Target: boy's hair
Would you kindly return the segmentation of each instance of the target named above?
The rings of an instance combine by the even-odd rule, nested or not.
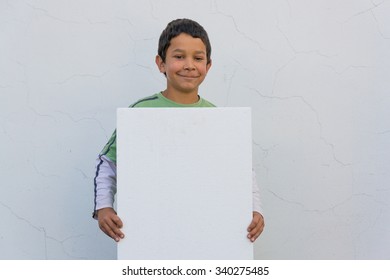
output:
[[[204,28],[198,23],[192,20],[188,19],[177,19],[170,22],[160,35],[158,47],[158,54],[161,58],[164,63],[166,58],[166,53],[172,39],[182,33],[185,33],[195,38],[200,38],[206,47],[207,64],[211,63],[211,45],[209,40],[208,35]]]

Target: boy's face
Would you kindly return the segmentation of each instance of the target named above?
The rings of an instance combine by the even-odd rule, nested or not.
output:
[[[175,93],[198,94],[198,88],[205,78],[207,73],[211,66],[211,62],[207,64],[207,57],[206,48],[202,40],[198,38],[195,38],[185,33],[182,33],[171,40],[170,45],[167,50],[165,62],[162,61],[161,57],[157,56],[156,61],[160,71],[161,72],[166,74],[168,91],[174,91]]]

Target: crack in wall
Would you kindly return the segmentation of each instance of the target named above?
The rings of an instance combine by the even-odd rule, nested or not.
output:
[[[108,133],[101,122],[96,118],[90,117],[85,117],[77,118],[73,117],[70,113],[58,110],[56,110],[52,111],[61,114],[65,116],[74,123],[77,124],[81,122],[87,121],[91,121],[96,122],[98,126],[103,132],[106,137],[111,136],[111,133]]]
[[[345,24],[348,23],[355,18],[363,15],[370,14],[370,15],[373,19],[378,32],[383,39],[386,40],[390,40],[390,37],[386,36],[383,32],[381,28],[378,20],[376,16],[375,15],[375,10],[385,3],[385,1],[383,1],[379,3],[375,3],[371,0],[370,2],[372,3],[372,7],[366,9],[354,14],[346,19],[343,23]]]
[[[12,208],[1,201],[0,200],[0,205],[4,208],[8,210],[10,214],[19,220],[23,222],[33,229],[34,230],[39,232],[42,233],[43,238],[44,242],[44,253],[46,260],[47,258],[47,247],[46,238],[47,240],[46,232],[44,227],[39,227],[35,225],[25,218],[24,218],[16,213]]]
[[[252,88],[247,88],[257,93],[257,95],[261,96],[263,98],[282,101],[298,99],[299,100],[307,107],[310,109],[315,116],[316,121],[319,131],[320,139],[324,144],[330,148],[334,161],[341,165],[342,166],[346,167],[352,165],[351,163],[346,163],[339,159],[336,154],[335,149],[335,145],[327,140],[323,135],[323,128],[319,115],[318,111],[302,96],[291,96],[283,97],[272,95],[274,96],[265,95],[261,93],[258,89]]]
[[[236,21],[234,16],[229,14],[223,13],[223,12],[219,10],[218,5],[216,0],[214,0],[212,6],[213,13],[222,15],[223,16],[229,19],[232,23],[236,31],[236,32],[249,41],[256,45],[259,50],[263,52],[269,52],[258,40],[254,39],[239,28],[239,26]]]
[[[29,3],[26,3],[26,6],[30,7],[33,10],[47,17],[56,21],[57,21],[68,24],[70,23],[73,24],[81,24],[82,22],[77,21],[67,20],[54,16],[46,9],[39,7]]]
[[[358,12],[350,16],[345,20],[344,19],[344,23],[346,23],[353,19],[353,18],[358,17],[365,14],[370,13],[372,14],[372,11],[381,6],[385,1],[381,1],[383,2],[377,4],[370,0],[370,1],[372,4],[372,6],[368,8]]]
[[[320,50],[315,50],[317,49],[311,50],[297,50],[297,49],[293,44],[285,32],[281,29],[278,19],[277,28],[278,30],[287,43],[287,44],[292,51],[295,55],[308,55],[312,54],[325,58],[332,58],[336,56],[337,55],[330,55],[322,53]]]
[[[8,205],[1,201],[0,200],[0,205],[4,208],[14,217],[18,220],[24,223],[34,230],[42,234],[43,240],[44,245],[43,248],[45,259],[49,259],[49,254],[48,252],[49,248],[47,243],[48,240],[52,240],[60,245],[65,255],[66,255],[71,258],[72,258],[76,257],[67,251],[65,242],[66,243],[67,242],[75,239],[87,237],[88,236],[84,234],[80,234],[71,236],[64,238],[61,240],[52,236],[48,235],[45,227],[38,226],[32,223],[32,222],[18,214],[13,210],[11,206]],[[80,258],[82,257],[77,257]]]
[[[383,135],[390,134],[390,129],[388,130],[381,131],[376,134],[380,135]]]
[[[302,209],[302,211],[306,212],[317,213],[322,214],[328,212],[334,212],[336,208],[338,208],[355,199],[359,197],[364,197],[370,200],[379,205],[386,207],[388,206],[387,204],[377,200],[374,195],[372,195],[365,193],[354,193],[352,194],[348,197],[343,200],[336,202],[331,206],[323,209],[311,209],[307,207],[304,203],[284,198],[284,197],[272,190],[266,187],[266,191],[279,200],[288,204],[297,206]]]
[[[103,77],[112,71],[108,70],[100,74],[74,74],[66,78],[61,81],[56,82],[57,84],[61,86],[73,80],[73,79],[80,78],[89,78],[98,79],[100,82]]]

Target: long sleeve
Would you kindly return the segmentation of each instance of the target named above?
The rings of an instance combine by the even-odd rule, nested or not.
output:
[[[96,172],[94,180],[94,205],[93,218],[97,219],[97,210],[108,207],[113,207],[114,201],[114,197],[116,193],[117,189],[116,182],[116,164],[104,155],[100,155],[96,161]]]
[[[253,211],[255,211],[263,215],[264,217],[262,205],[260,191],[257,182],[256,172],[253,169],[252,171],[252,187]]]

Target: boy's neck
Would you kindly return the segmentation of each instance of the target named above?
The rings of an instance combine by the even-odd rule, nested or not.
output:
[[[191,104],[195,103],[199,101],[199,97],[197,92],[189,93],[181,93],[173,91],[167,89],[162,92],[162,94],[163,96],[172,101],[176,103],[183,104]]]

